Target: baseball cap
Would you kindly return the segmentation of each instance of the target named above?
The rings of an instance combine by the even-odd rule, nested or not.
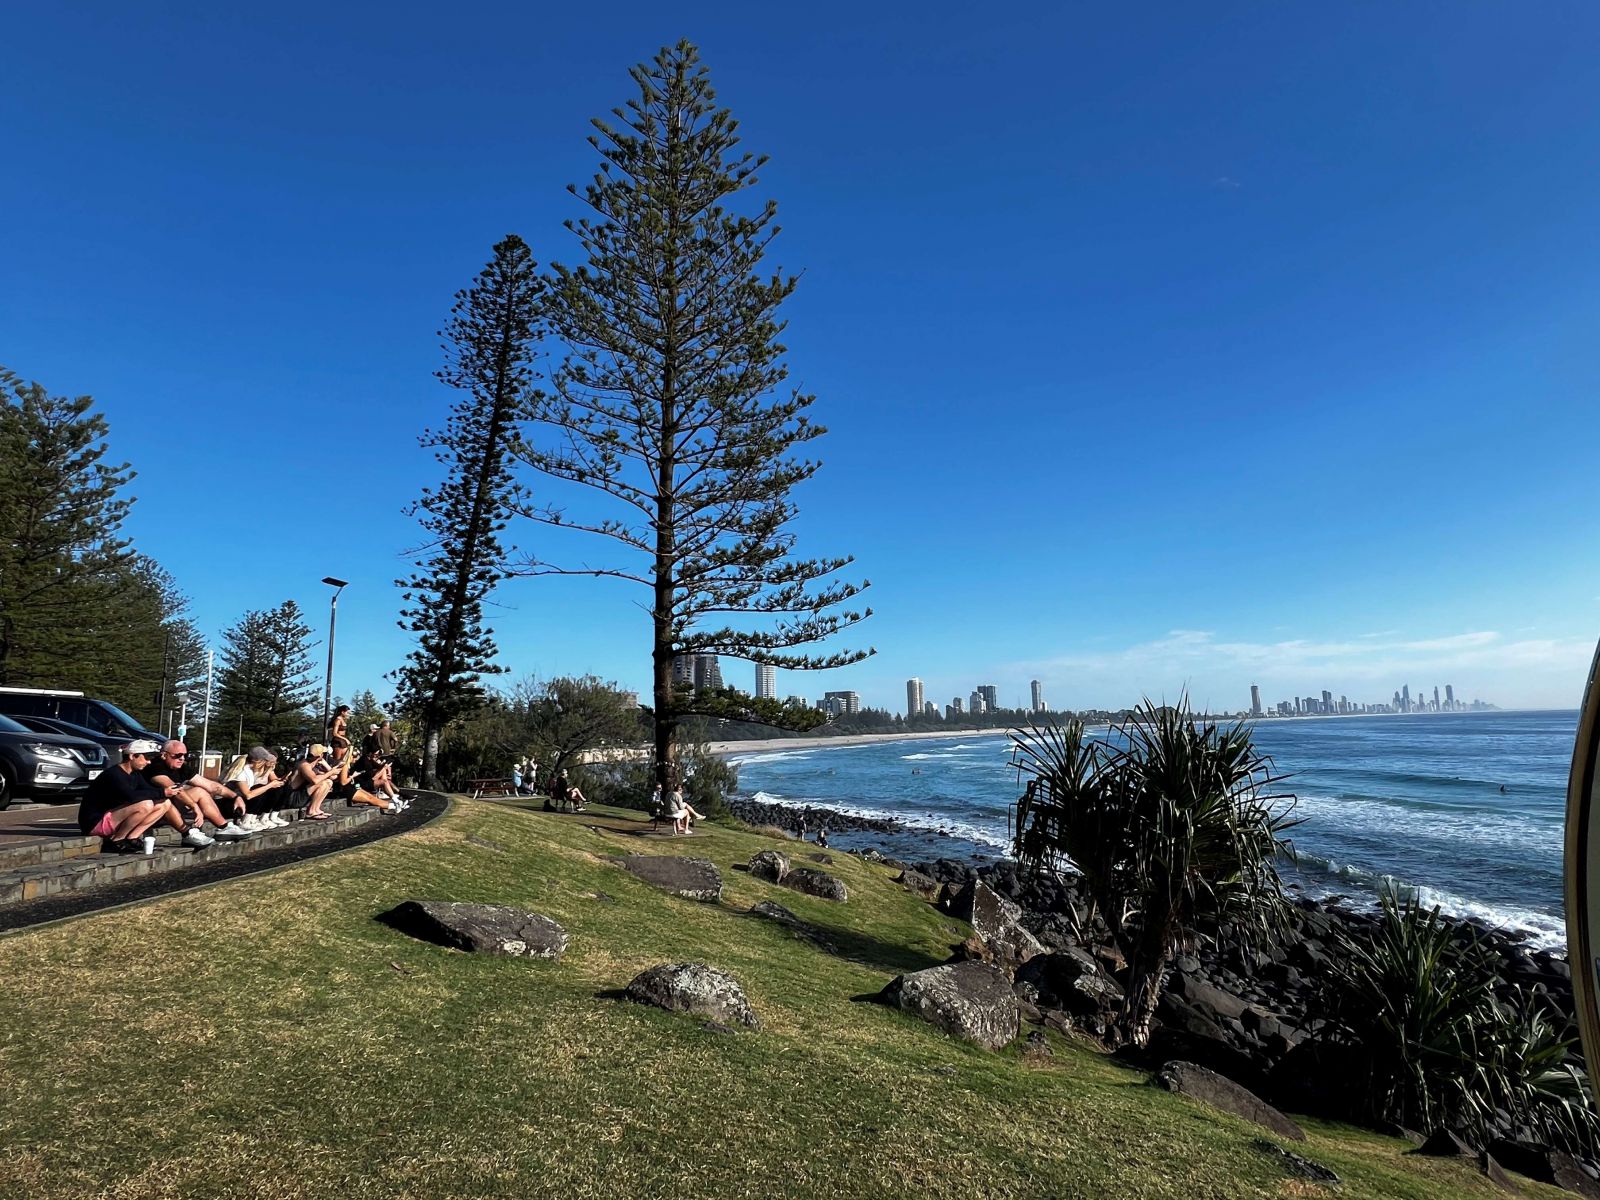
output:
[[[156,754],[160,749],[160,744],[150,739],[135,739],[123,746],[123,753],[127,755],[139,754],[148,756]]]
[[[322,757],[328,753],[328,746],[319,743],[313,744],[309,747],[309,757],[316,758]]]

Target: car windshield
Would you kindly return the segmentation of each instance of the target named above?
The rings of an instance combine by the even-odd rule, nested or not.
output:
[[[143,724],[109,702],[101,701],[103,708],[130,733],[140,732],[143,728]]]
[[[29,732],[27,727],[7,716],[0,715],[0,732],[8,732],[12,733],[21,732]]]

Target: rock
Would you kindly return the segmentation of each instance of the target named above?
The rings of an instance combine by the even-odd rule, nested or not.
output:
[[[894,880],[922,899],[932,902],[937,900],[943,885],[929,876],[913,869],[907,868]]]
[[[463,951],[492,954],[559,959],[568,945],[568,934],[562,926],[548,917],[505,906],[437,901],[407,900],[378,918],[397,930],[416,938]]]
[[[698,901],[714,902],[720,899],[722,890],[722,879],[715,865],[708,860],[667,855],[629,855],[621,860],[621,865],[638,878],[669,893]]]
[[[1600,1200],[1600,1184],[1585,1172],[1574,1157],[1561,1151],[1551,1150],[1547,1155],[1552,1174],[1551,1182],[1556,1186],[1592,1200]]]
[[[1290,1173],[1310,1180],[1336,1187],[1342,1182],[1335,1172],[1265,1138],[1253,1139],[1253,1146],[1277,1160]]]
[[[625,994],[635,1002],[700,1017],[723,1026],[741,1025],[754,1029],[760,1029],[760,1021],[751,1008],[741,987],[731,975],[702,963],[675,963],[655,966],[636,976],[627,986]]]
[[[1466,1142],[1450,1131],[1441,1128],[1433,1130],[1418,1148],[1408,1153],[1432,1157],[1472,1157],[1478,1152]]]
[[[812,868],[796,868],[787,873],[781,881],[783,886],[805,894],[840,902],[848,900],[848,891],[843,881],[825,872]]]
[[[1205,1103],[1263,1126],[1278,1135],[1297,1141],[1306,1141],[1306,1135],[1295,1123],[1247,1089],[1227,1077],[1190,1062],[1175,1061],[1165,1064],[1157,1074],[1155,1082],[1165,1089]]]
[[[1024,1049],[1024,1055],[1031,1059],[1049,1059],[1053,1057],[1053,1051],[1049,1043],[1048,1038],[1041,1030],[1034,1030],[1028,1035]]]
[[[1017,985],[1030,985],[1035,989],[1040,1007],[1063,1009],[1076,1016],[1090,1016],[1111,1013],[1122,1003],[1123,989],[1105,974],[1096,959],[1081,949],[1035,955],[1016,970]]]
[[[1003,963],[1024,963],[1045,949],[1021,923],[1022,911],[1018,905],[998,895],[981,880],[974,878],[967,883],[950,899],[948,909],[950,915],[969,922],[978,938],[988,947],[997,961]]]
[[[790,929],[795,936],[807,941],[828,953],[839,953],[838,948],[830,941],[822,930],[801,918],[783,906],[769,901],[761,901],[750,908],[750,915],[773,921]]]
[[[1520,1195],[1520,1190],[1492,1155],[1485,1151],[1478,1154],[1477,1161],[1479,1170],[1484,1175],[1496,1186],[1508,1192]]]
[[[792,867],[787,856],[777,850],[762,850],[750,858],[748,866],[750,874],[754,877],[772,883],[781,883]]]
[[[1003,973],[991,965],[978,962],[963,962],[947,964],[895,977],[878,996],[882,1002],[923,1019],[950,1034],[995,1051],[1012,1042],[1019,1030],[1019,1005]]]
[[[1495,1139],[1488,1144],[1487,1152],[1498,1165],[1542,1183],[1551,1184],[1584,1196],[1600,1200],[1600,1185],[1584,1172],[1577,1160],[1568,1154],[1530,1142],[1506,1139]]]
[[[1222,1020],[1239,1019],[1249,1006],[1244,1000],[1197,976],[1183,975],[1174,978],[1172,990],[1178,993],[1192,1006],[1204,1006]]]
[[[832,855],[825,853],[812,853],[807,856],[809,860],[826,865],[831,865],[834,861]]]

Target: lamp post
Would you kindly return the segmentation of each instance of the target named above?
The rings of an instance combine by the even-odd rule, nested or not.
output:
[[[331,690],[334,660],[337,603],[340,593],[349,582],[331,576],[323,578],[321,582],[334,588],[330,605],[330,619],[326,676],[324,696],[323,719],[324,740],[328,740],[331,711]]]

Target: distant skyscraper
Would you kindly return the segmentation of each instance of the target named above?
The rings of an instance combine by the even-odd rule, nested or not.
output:
[[[724,686],[718,656],[711,654],[696,654],[693,660],[693,683],[696,690],[719,689]]]
[[[1320,711],[1325,714],[1330,714],[1334,712],[1331,690],[1323,690],[1321,694],[1321,707]]]
[[[1263,716],[1259,685],[1251,684],[1251,715],[1255,717]]]
[[[925,702],[923,712],[924,716],[935,718],[939,715],[936,703],[930,700]]]
[[[951,706],[955,715],[963,715],[964,703],[962,698],[958,696],[953,698]]]
[[[1456,703],[1453,690],[1453,685],[1446,685],[1445,689],[1447,709],[1451,711],[1455,709]]]
[[[860,701],[859,694],[852,690],[836,690],[825,693],[825,698],[841,700],[843,707],[843,712],[847,715],[852,715],[860,712]]]
[[[907,717],[915,717],[922,712],[924,700],[923,693],[923,684],[921,678],[913,677],[906,682],[907,701]]]
[[[1036,679],[1030,682],[1031,698],[1031,711],[1039,714],[1048,710],[1044,698],[1042,682]]]
[[[1438,686],[1436,684],[1433,689],[1433,707],[1434,711],[1440,711],[1440,694]]]
[[[986,704],[986,700],[981,690],[975,690],[970,694],[969,699],[970,710],[973,715],[981,714],[987,711]]]
[[[676,654],[672,660],[671,676],[674,684],[685,684],[693,686],[695,678],[695,656],[686,654]]]
[[[985,700],[986,706],[986,711],[994,711],[998,709],[998,690],[996,685],[980,685],[978,690]]]
[[[755,664],[755,694],[757,698],[776,699],[776,668],[771,664]]]
[[[1409,685],[1403,685],[1401,696],[1401,711],[1409,713],[1412,709]]]

